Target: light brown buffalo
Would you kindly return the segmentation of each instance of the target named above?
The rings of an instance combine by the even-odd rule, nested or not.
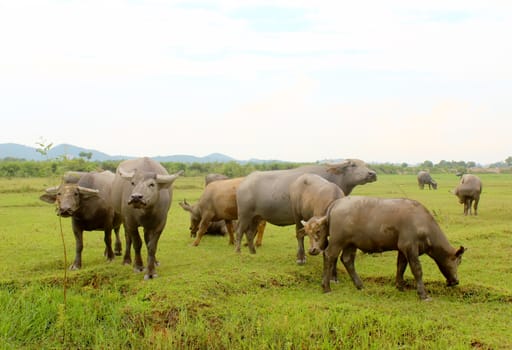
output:
[[[234,244],[234,236],[233,221],[238,218],[236,192],[239,185],[244,178],[240,177],[238,178],[218,180],[209,183],[206,187],[198,201],[195,205],[191,205],[185,201],[178,203],[184,210],[190,212],[191,223],[190,228],[191,236],[196,238],[192,244],[197,247],[212,222],[217,222],[224,219],[229,236],[229,244]],[[256,244],[261,246],[261,240],[266,222],[263,222],[258,229],[258,236]]]
[[[354,263],[357,249],[369,253],[398,250],[396,282],[396,286],[399,290],[403,290],[404,284],[403,276],[408,263],[409,264],[417,285],[417,293],[422,300],[429,300],[422,278],[422,268],[418,257],[423,254],[427,254],[435,261],[447,281],[448,286],[458,285],[457,269],[465,250],[462,246],[458,249],[451,246],[437,223],[427,209],[417,201],[406,199],[389,199],[355,196],[348,196],[335,201],[329,211],[328,215],[321,217],[314,217],[304,224],[305,230],[316,236],[329,235],[329,242],[327,247],[324,251],[323,285],[324,292],[329,292],[333,268],[341,252],[341,260],[357,288],[361,289],[364,285],[355,270]]]

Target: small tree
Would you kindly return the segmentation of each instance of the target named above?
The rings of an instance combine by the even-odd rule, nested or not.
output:
[[[510,156],[505,159],[505,163],[509,166],[512,166],[512,156]]]
[[[41,137],[39,141],[36,142],[36,145],[40,146],[35,150],[40,154],[48,159],[48,153],[51,148],[53,145],[53,143],[48,143],[45,139]]]

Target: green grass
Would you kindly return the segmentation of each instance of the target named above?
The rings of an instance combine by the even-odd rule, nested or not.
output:
[[[448,289],[435,263],[426,256],[421,257],[426,287],[434,301],[421,303],[416,294],[412,275],[406,271],[407,289],[401,293],[394,288],[396,252],[371,255],[358,254],[356,265],[366,288],[358,291],[342,267],[339,271],[340,283],[332,285],[333,292],[326,294],[321,293],[322,258],[310,256],[305,266],[295,265],[296,243],[293,226],[285,227],[267,226],[262,246],[255,255],[250,255],[246,246],[239,255],[229,246],[227,237],[205,236],[198,247],[192,247],[188,229],[190,216],[176,204],[183,199],[195,204],[202,191],[203,178],[181,178],[175,182],[174,196],[167,226],[160,240],[157,255],[161,265],[156,269],[160,277],[144,282],[142,274],[136,274],[118,258],[108,264],[103,257],[103,237],[101,232],[85,232],[84,237],[83,268],[79,271],[67,271],[66,303],[64,304],[64,268],[72,262],[74,254],[74,240],[69,219],[62,219],[68,262],[64,263],[59,221],[52,207],[38,199],[44,188],[57,183],[47,179],[0,179],[0,344],[0,348],[52,349],[56,348],[107,349],[142,348],[179,349],[331,349],[338,348],[379,349],[504,349],[512,347],[511,321],[512,317],[512,207],[512,174],[481,175],[484,186],[478,217],[463,217],[462,207],[450,192],[459,178],[447,174],[434,176],[439,185],[438,191],[418,190],[415,176],[381,175],[376,183],[358,187],[352,194],[415,198],[431,210],[454,246],[463,245],[468,248],[459,270],[460,286]]]

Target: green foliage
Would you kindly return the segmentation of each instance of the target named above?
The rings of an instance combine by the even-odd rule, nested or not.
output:
[[[84,232],[83,269],[68,272],[66,309],[63,305],[63,283],[64,265],[59,223],[52,206],[37,199],[44,189],[59,178],[28,178],[0,179],[0,241],[0,258],[0,343],[3,348],[79,348],[236,349],[495,349],[511,349],[510,316],[512,312],[512,285],[509,278],[512,255],[510,220],[511,214],[512,174],[483,174],[484,191],[478,216],[463,217],[461,206],[450,192],[459,179],[452,174],[437,174],[438,190],[419,190],[414,175],[380,175],[377,182],[354,188],[353,195],[373,195],[383,197],[407,197],[419,200],[431,211],[454,246],[464,245],[468,250],[459,269],[460,286],[448,289],[435,263],[424,255],[421,259],[425,284],[433,302],[422,302],[418,299],[410,270],[406,272],[406,291],[400,292],[393,287],[397,253],[357,254],[356,266],[366,288],[357,291],[343,267],[339,267],[340,282],[332,285],[333,292],[325,295],[321,291],[322,258],[309,256],[304,267],[294,263],[297,246],[293,226],[279,227],[267,224],[262,247],[252,256],[244,246],[241,254],[236,254],[227,237],[205,236],[198,247],[192,247],[189,231],[189,215],[176,204],[184,198],[195,203],[204,188],[203,176],[180,178],[175,182],[173,204],[158,249],[158,278],[147,282],[117,258],[110,264],[104,260],[103,232]],[[61,219],[69,257],[74,253],[74,240],[69,219]]]

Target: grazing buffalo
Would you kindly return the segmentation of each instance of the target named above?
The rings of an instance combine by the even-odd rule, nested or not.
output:
[[[465,250],[462,246],[458,249],[452,247],[437,223],[427,209],[417,201],[406,199],[387,199],[357,196],[350,196],[336,200],[330,209],[328,215],[321,217],[314,217],[303,223],[306,231],[320,239],[324,236],[329,235],[328,247],[324,250],[323,287],[324,292],[330,292],[330,280],[334,271],[333,268],[341,252],[341,260],[358,290],[364,286],[355,270],[354,263],[357,249],[369,253],[398,250],[396,286],[399,290],[403,290],[404,286],[403,276],[408,263],[409,264],[417,285],[417,293],[422,300],[429,300],[422,279],[422,268],[420,263],[419,256],[425,253],[433,259],[446,279],[448,286],[458,285],[457,269]]]
[[[246,234],[250,253],[256,253],[253,242],[259,222],[263,220],[279,226],[285,226],[295,224],[290,197],[290,184],[303,174],[308,173],[316,174],[337,185],[345,194],[349,194],[355,186],[376,181],[377,177],[376,172],[369,169],[363,161],[354,159],[348,159],[339,164],[327,165],[310,165],[287,170],[257,171],[249,174],[240,185],[237,191],[238,214],[239,222],[237,228],[237,240],[236,251],[240,252],[241,235]],[[296,232],[298,245],[297,262],[301,264],[305,263],[304,236],[301,232]]]
[[[119,237],[119,231],[121,223],[121,218],[114,211],[111,195],[112,184],[115,176],[112,172],[106,171],[102,172],[68,172],[64,175],[60,186],[48,188],[45,194],[39,198],[45,202],[57,204],[57,215],[64,217],[71,217],[72,221],[72,227],[76,243],[76,250],[74,262],[70,267],[71,270],[81,269],[82,263],[83,239],[83,231],[87,231],[100,230],[104,231],[105,255],[109,261],[113,260],[115,255],[121,255],[121,243]],[[112,228],[116,234],[115,253],[112,249],[111,238]]]
[[[325,215],[330,204],[337,199],[344,197],[343,191],[335,184],[315,174],[307,173],[300,176],[291,183],[289,191],[292,211],[298,233],[304,233],[302,221],[306,221],[315,216],[321,216]],[[310,235],[310,247],[308,251],[310,255],[317,255],[327,246],[327,240],[317,241]]]
[[[198,202],[194,205],[190,205],[186,201],[178,203],[184,210],[190,212],[191,223],[190,226],[191,236],[196,238],[193,243],[194,247],[198,245],[211,224],[220,220],[224,221],[230,237],[229,244],[234,244],[234,237],[233,220],[236,220],[238,216],[237,207],[236,191],[241,182],[245,178],[237,178],[213,181],[207,185]],[[257,243],[261,244],[261,237],[263,233],[264,225],[259,230]]]
[[[463,174],[459,183],[453,192],[459,199],[459,203],[464,204],[464,215],[471,215],[471,206],[474,200],[474,215],[476,216],[480,197],[482,190],[482,184],[481,180],[477,176],[470,174]]]
[[[137,227],[143,227],[145,241],[147,249],[147,270],[144,278],[149,279],[157,276],[155,271],[157,243],[165,226],[172,199],[172,184],[184,171],[169,175],[166,169],[159,163],[149,158],[145,157],[121,162],[117,168],[113,188],[114,209],[121,215],[126,235],[126,248],[124,258],[124,264],[131,264],[131,241],[133,244],[135,253],[134,270],[139,273],[144,270],[141,254],[142,241]]]
[[[428,185],[430,190],[432,187],[435,191],[437,188],[437,181],[433,180],[431,176],[428,172],[424,171],[420,171],[419,173],[418,171],[417,177],[418,185],[420,189],[424,189],[424,185]]]

